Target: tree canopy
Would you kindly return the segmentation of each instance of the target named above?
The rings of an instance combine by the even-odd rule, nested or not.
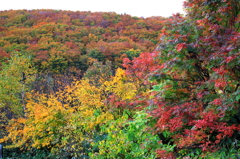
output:
[[[187,15],[176,14],[167,18],[158,17],[142,18],[103,12],[80,12],[45,10],[30,10],[0,11],[0,53],[1,57],[0,74],[0,106],[1,120],[0,143],[4,144],[9,157],[14,158],[27,158],[117,158],[149,158],[153,159],[202,158],[239,158],[240,122],[240,65],[239,61],[240,15],[240,2],[236,0],[188,0],[183,3]]]

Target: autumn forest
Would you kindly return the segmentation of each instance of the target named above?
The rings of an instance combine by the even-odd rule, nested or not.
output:
[[[240,2],[236,0],[185,0],[184,5],[186,15],[175,14],[170,17],[134,17],[127,14],[118,14],[114,12],[67,11],[59,10],[14,10],[0,11],[0,144],[4,146],[3,157],[9,159],[137,159],[216,159],[234,159],[240,158]]]

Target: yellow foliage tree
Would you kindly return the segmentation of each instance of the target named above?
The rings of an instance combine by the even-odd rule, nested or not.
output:
[[[104,89],[108,91],[113,93],[119,97],[123,100],[130,99],[136,95],[137,91],[137,83],[135,83],[127,81],[127,79],[126,74],[124,70],[120,68],[118,68],[116,72],[116,74],[111,81],[105,81],[104,84]]]
[[[41,148],[48,148],[54,153],[70,154],[72,156],[78,157],[82,155],[86,155],[86,149],[92,149],[88,147],[87,148],[85,143],[90,144],[95,141],[96,136],[103,136],[100,131],[99,127],[119,118],[119,114],[114,114],[114,111],[111,111],[111,105],[107,104],[108,95],[114,94],[123,100],[128,100],[135,96],[137,86],[132,82],[128,81],[124,70],[120,69],[117,69],[115,76],[110,76],[109,79],[101,79],[99,84],[91,83],[87,78],[74,82],[71,86],[67,86],[63,91],[60,91],[53,95],[47,95],[35,93],[28,94],[28,99],[26,107],[26,114],[27,118],[20,118],[12,121],[8,128],[9,135],[5,137],[2,141],[11,141],[13,144],[9,147],[26,147],[31,149],[33,147],[38,149]]]
[[[5,63],[3,63],[0,67],[0,110],[1,114],[0,123],[1,124],[7,123],[9,119],[20,117],[18,116],[24,115],[23,114],[25,107],[24,99],[25,97],[25,93],[29,91],[29,88],[35,79],[36,70],[33,68],[30,56],[23,54],[19,52],[12,52],[11,58]]]

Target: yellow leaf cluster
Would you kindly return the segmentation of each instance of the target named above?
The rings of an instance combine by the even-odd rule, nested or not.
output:
[[[80,143],[84,140],[88,140],[91,141],[91,138],[97,130],[98,126],[104,125],[118,117],[111,109],[109,105],[105,103],[110,94],[115,94],[122,100],[128,100],[135,96],[137,90],[137,86],[135,83],[128,81],[124,70],[120,69],[117,69],[116,74],[108,79],[97,85],[91,83],[88,79],[84,79],[74,82],[71,86],[67,86],[64,90],[60,91],[55,94],[50,94],[46,95],[37,93],[28,94],[28,100],[26,106],[26,113],[25,111],[26,118],[21,118],[13,122],[8,128],[9,134],[8,138],[12,141],[15,146],[23,146],[39,148],[46,147],[53,149],[58,149],[59,147],[63,147],[71,143]],[[79,146],[73,149],[83,149]]]
[[[130,82],[127,81],[127,79],[126,74],[124,70],[120,68],[119,67],[116,71],[116,74],[111,81],[107,81],[103,84],[107,87],[105,89],[108,91],[113,93],[119,97],[124,100],[129,99],[130,99],[136,95],[137,91],[137,87],[136,83]]]

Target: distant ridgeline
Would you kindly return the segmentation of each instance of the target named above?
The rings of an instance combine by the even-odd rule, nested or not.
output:
[[[124,14],[120,15],[113,12],[80,12],[52,10],[9,10],[9,11],[0,11],[0,56],[9,58],[13,54],[23,54],[31,56],[35,67],[42,73],[47,71],[48,72],[56,74],[69,73],[81,74],[82,75],[93,62],[98,60],[103,62],[110,61],[113,63],[113,67],[116,68],[120,66],[124,57],[128,57],[131,59],[137,56],[142,52],[149,52],[154,51],[156,45],[159,41],[160,30],[164,25],[166,18],[160,17],[151,17],[147,18],[131,17],[130,15]]]

